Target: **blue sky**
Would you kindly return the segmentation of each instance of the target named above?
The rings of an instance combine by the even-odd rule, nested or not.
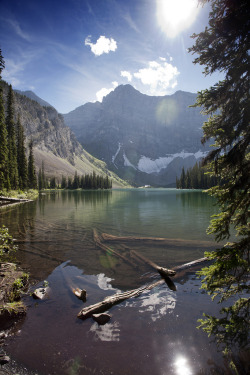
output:
[[[66,113],[87,102],[99,100],[118,85],[130,83],[141,92],[150,95],[162,95],[171,94],[178,90],[194,92],[209,87],[224,77],[218,74],[206,77],[202,74],[203,68],[192,63],[194,58],[186,49],[194,44],[189,35],[202,31],[208,23],[209,6],[196,8],[196,0],[0,0],[0,45],[6,66],[2,76],[13,88],[21,90],[31,90],[55,107],[61,113]]]

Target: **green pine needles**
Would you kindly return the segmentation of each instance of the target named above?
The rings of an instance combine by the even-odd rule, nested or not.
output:
[[[209,335],[213,335],[217,341],[218,345],[222,345],[225,353],[229,353],[233,345],[242,348],[247,348],[249,340],[249,311],[250,305],[249,294],[250,290],[248,277],[249,273],[250,232],[249,221],[250,185],[250,128],[249,124],[250,110],[250,87],[249,83],[250,59],[249,53],[250,45],[249,31],[250,27],[250,8],[247,0],[211,0],[211,11],[209,17],[209,26],[200,34],[191,36],[197,40],[189,51],[198,55],[193,62],[204,66],[204,75],[211,74],[216,71],[224,73],[225,79],[212,87],[198,93],[196,106],[201,106],[208,118],[203,127],[204,134],[202,143],[212,139],[214,142],[212,150],[205,159],[204,164],[208,166],[212,176],[219,178],[222,183],[209,189],[209,193],[217,199],[221,212],[213,217],[208,232],[214,235],[217,242],[224,241],[224,246],[218,245],[218,250],[205,254],[213,261],[212,265],[201,270],[199,274],[203,277],[202,286],[218,303],[227,301],[226,306],[221,309],[219,318],[205,314],[205,319],[200,320],[201,326]],[[204,4],[208,0],[199,0]]]

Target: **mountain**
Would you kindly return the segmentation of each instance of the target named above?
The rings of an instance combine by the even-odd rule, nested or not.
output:
[[[65,122],[73,131],[79,141],[88,152],[105,162],[110,170],[114,171],[122,178],[137,185],[148,184],[155,186],[174,186],[177,176],[179,177],[183,166],[187,168],[192,166],[206,154],[208,147],[201,146],[202,126],[205,117],[200,114],[200,109],[188,107],[196,102],[196,94],[180,91],[168,96],[150,96],[142,94],[130,85],[120,85],[103,99],[103,102],[87,103],[64,115]]]
[[[38,103],[42,106],[48,107],[52,107],[49,103],[42,99],[33,92],[31,91],[27,91],[15,90],[13,90],[17,93],[21,95],[23,95],[27,97],[32,100],[36,101]]]
[[[111,177],[113,181],[113,186],[127,186],[120,178],[108,169],[106,164],[86,152],[76,138],[72,131],[65,125],[63,116],[56,111],[52,106],[43,106],[33,99],[29,98],[25,95],[14,92],[15,98],[15,102],[14,106],[16,119],[19,114],[24,129],[26,138],[26,149],[31,138],[34,145],[33,149],[37,172],[44,162],[45,173],[48,177],[55,176],[60,182],[62,176],[74,176],[76,170],[79,175],[92,173],[94,171],[98,174]],[[4,101],[6,105],[9,87],[7,83],[2,81]]]

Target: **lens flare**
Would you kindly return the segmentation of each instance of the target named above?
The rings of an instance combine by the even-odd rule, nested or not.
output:
[[[157,17],[159,25],[164,33],[169,37],[172,38],[176,37],[178,34],[190,26],[195,20],[200,10],[200,7],[198,7],[198,0],[156,0],[157,11]]]

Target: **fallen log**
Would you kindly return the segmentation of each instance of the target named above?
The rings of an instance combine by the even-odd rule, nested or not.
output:
[[[134,250],[131,250],[131,253],[156,270],[157,270],[162,277],[174,276],[176,273],[176,271],[162,267],[161,267],[155,263],[150,260],[146,258],[145,257]]]
[[[108,310],[115,305],[119,304],[125,300],[133,297],[137,297],[145,291],[148,291],[152,289],[157,286],[165,283],[165,279],[161,279],[151,284],[146,285],[137,289],[133,289],[133,290],[121,293],[118,293],[112,296],[106,298],[102,301],[84,308],[78,313],[77,317],[84,320],[90,317],[94,314],[102,313]],[[179,271],[191,270],[190,269],[200,264],[209,260],[208,258],[200,258],[200,259],[178,266],[173,268],[177,273],[174,277],[178,276],[178,270]]]
[[[94,241],[96,245],[97,246],[101,249],[105,251],[106,253],[111,254],[121,259],[125,262],[131,265],[132,267],[137,268],[137,265],[136,265],[129,259],[123,256],[123,255],[112,249],[106,245],[105,245],[101,242],[100,237],[99,237],[97,232],[96,229],[93,229],[93,235]]]
[[[20,248],[19,247],[18,251],[25,252],[33,255],[38,256],[42,258],[49,259],[53,261],[62,263],[66,260],[63,260],[59,258],[51,256],[45,253],[40,253],[24,249]]]
[[[205,247],[214,247],[214,243],[213,242],[205,241],[194,240],[178,239],[167,238],[155,237],[150,237],[128,236],[117,236],[105,233],[101,233],[101,241],[104,242],[121,242],[125,243],[136,242],[145,242],[149,244],[151,243],[168,246],[175,247],[185,246],[186,247],[200,247],[204,248]]]
[[[200,258],[196,260],[189,262],[179,266],[176,266],[172,269],[178,272],[184,270],[194,267],[201,264],[202,263],[209,261],[210,261],[210,259],[206,257],[202,257],[204,258]]]
[[[84,308],[78,313],[77,317],[84,320],[90,317],[94,314],[97,314],[102,313],[108,310],[115,305],[120,303],[129,298],[136,297],[143,293],[144,291],[149,290],[150,290],[156,286],[164,282],[163,280],[158,280],[160,281],[155,282],[152,284],[147,285],[140,288],[125,292],[121,293],[118,293],[112,296],[108,297],[107,297],[102,301]]]
[[[26,199],[16,198],[12,198],[8,197],[0,196],[0,201],[4,201],[16,203],[17,202],[30,202],[33,200]]]

